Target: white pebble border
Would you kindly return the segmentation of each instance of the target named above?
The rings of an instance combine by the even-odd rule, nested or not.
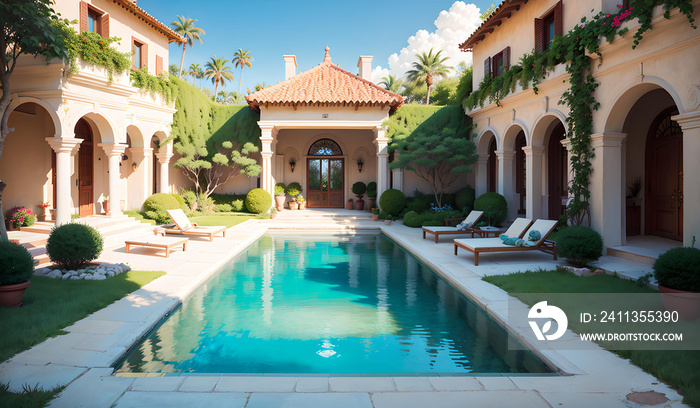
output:
[[[104,280],[108,277],[112,277],[131,270],[129,266],[123,263],[114,264],[102,263],[97,266],[89,266],[78,270],[58,269],[59,268],[54,269],[46,267],[35,270],[34,275],[47,277],[56,279],[71,280]]]

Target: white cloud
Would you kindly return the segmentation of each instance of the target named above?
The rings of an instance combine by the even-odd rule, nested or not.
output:
[[[475,4],[466,4],[462,1],[455,1],[448,11],[441,11],[434,23],[437,30],[432,32],[422,29],[408,39],[408,46],[404,47],[400,52],[392,54],[388,59],[388,69],[381,66],[376,66],[372,72],[372,79],[376,84],[381,78],[390,74],[395,75],[399,78],[404,78],[407,71],[411,69],[411,65],[416,59],[416,54],[429,51],[432,47],[435,51],[442,50],[441,56],[450,58],[446,63],[453,67],[463,61],[470,66],[472,62],[472,53],[459,51],[458,45],[466,40],[482,22],[480,18],[481,12]]]

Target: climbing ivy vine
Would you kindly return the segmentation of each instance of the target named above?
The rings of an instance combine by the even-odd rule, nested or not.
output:
[[[670,20],[670,11],[675,8],[685,15],[692,28],[698,28],[692,16],[693,8],[690,0],[634,0],[630,8],[626,9],[618,5],[617,13],[599,13],[590,19],[585,17],[570,31],[564,35],[555,37],[549,48],[542,52],[533,52],[522,56],[518,64],[514,64],[503,75],[493,78],[485,77],[474,92],[463,101],[463,107],[471,109],[483,105],[487,100],[500,106],[500,101],[510,93],[514,92],[518,83],[524,89],[528,89],[532,83],[533,92],[538,93],[537,85],[557,64],[566,63],[566,73],[570,74],[569,87],[558,103],[567,105],[569,109],[568,134],[571,141],[570,155],[573,177],[568,190],[573,198],[567,209],[567,216],[573,224],[581,225],[587,218],[590,224],[589,201],[590,197],[589,180],[592,170],[591,163],[594,153],[590,147],[593,117],[593,111],[598,109],[600,103],[595,100],[594,92],[599,85],[593,76],[591,68],[592,60],[589,55],[598,54],[602,38],[611,43],[616,36],[626,34],[627,28],[620,27],[624,21],[637,18],[640,25],[633,37],[633,50],[640,43],[645,32],[652,29],[652,20],[655,6],[661,6],[664,10],[664,17]],[[601,54],[599,64],[603,59]]]

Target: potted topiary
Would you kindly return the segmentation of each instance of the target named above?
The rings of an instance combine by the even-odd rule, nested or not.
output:
[[[347,207],[345,207],[349,210],[353,210],[354,208],[354,203],[352,199],[348,199],[347,203]]]
[[[367,184],[367,191],[366,193],[369,200],[369,204],[368,206],[371,212],[372,211],[377,207],[376,201],[377,195],[377,183],[373,181]]]
[[[669,250],[659,256],[653,266],[654,273],[665,308],[669,311],[677,311],[680,317],[685,320],[696,320],[700,315],[700,249],[692,247],[678,247]]]
[[[406,198],[404,194],[400,190],[394,189],[388,189],[382,193],[379,202],[381,210],[390,215],[395,216],[399,216],[405,207],[406,205]]]
[[[380,215],[380,210],[376,208],[372,210],[372,217],[373,221],[378,221],[379,213]]]
[[[301,185],[297,182],[293,182],[288,185],[286,191],[292,198],[292,201],[289,202],[289,206],[291,210],[297,210],[299,206],[299,203],[295,200],[297,200],[297,196],[301,193],[302,189]]]
[[[305,210],[306,208],[306,199],[302,196],[304,195],[299,194],[296,198],[297,203],[298,202],[300,211],[301,210]]]
[[[357,200],[355,202],[355,210],[363,210],[364,206],[364,200],[362,199],[367,190],[367,185],[363,182],[359,181],[354,183],[352,187],[352,192],[357,196]]]
[[[389,213],[384,221],[385,225],[390,226],[392,223],[392,217]]]
[[[281,211],[283,210],[286,199],[285,190],[286,190],[286,186],[285,184],[280,182],[275,185],[274,190],[275,199],[276,207],[277,211]]]
[[[276,219],[278,211],[276,207],[274,205],[270,210],[270,219]]]
[[[0,241],[0,307],[18,307],[22,305],[22,299],[26,289],[30,284],[29,278],[33,275],[33,258],[26,248],[16,243],[5,241]]]

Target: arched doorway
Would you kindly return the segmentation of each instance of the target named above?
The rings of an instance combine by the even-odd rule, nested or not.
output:
[[[487,192],[497,192],[497,154],[496,156],[497,144],[494,137],[489,144],[488,156],[487,165]]]
[[[344,160],[342,151],[339,145],[331,139],[324,138],[318,140],[311,145],[308,152],[307,165],[307,205],[310,207],[321,207],[342,208],[344,205]]]
[[[156,136],[152,136],[150,146],[153,150],[152,157],[152,187],[151,194],[154,194],[158,192],[159,183],[158,182],[159,179],[158,174],[159,168],[157,156],[160,140]]]
[[[645,212],[646,224],[645,235],[655,235],[675,240],[682,240],[683,234],[683,162],[682,147],[683,137],[681,128],[675,121],[671,120],[671,116],[678,114],[676,107],[670,107],[661,112],[653,121],[647,137],[645,164],[645,195],[648,199]]]
[[[91,128],[85,119],[80,119],[75,126],[75,137],[83,140],[80,145],[78,156],[78,186],[79,216],[83,217],[92,215],[94,211],[93,204],[94,177],[93,170],[93,133]]]
[[[565,213],[565,204],[568,194],[568,152],[561,142],[565,137],[565,129],[562,123],[559,121],[550,134],[548,146],[548,218],[552,220],[558,220],[560,216]]]
[[[515,144],[515,167],[514,165],[515,173],[515,191],[519,196],[518,205],[519,203],[518,214],[526,214],[526,188],[527,184],[526,159],[525,153],[523,149],[526,145],[526,139],[524,131],[521,130],[516,137]]]

